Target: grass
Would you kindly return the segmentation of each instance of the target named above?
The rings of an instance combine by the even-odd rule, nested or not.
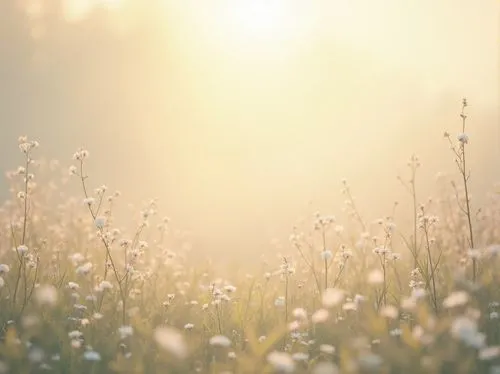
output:
[[[414,154],[409,161],[410,179],[399,178],[409,193],[412,227],[406,231],[398,226],[394,208],[390,215],[371,223],[362,218],[348,181],[341,181],[349,220],[340,224],[332,215],[316,214],[303,226],[292,229],[288,251],[258,270],[236,269],[222,277],[213,266],[197,262],[168,218],[160,218],[154,200],[145,206],[134,229],[125,233],[116,227],[115,209],[121,197],[104,186],[91,191],[85,165],[92,160],[83,148],[74,153],[74,165],[69,169],[70,181],[81,189],[80,197],[60,200],[48,178],[55,180],[57,166],[34,162],[39,144],[24,137],[19,138],[22,167],[8,174],[12,195],[1,207],[0,222],[0,373],[370,373],[500,373],[500,293],[498,272],[500,196],[495,194],[479,216],[473,214],[466,157],[468,139],[465,126],[467,101],[463,100],[461,133],[455,138],[446,133],[460,176],[460,183],[449,184],[450,194],[421,204],[415,182],[420,162]]]

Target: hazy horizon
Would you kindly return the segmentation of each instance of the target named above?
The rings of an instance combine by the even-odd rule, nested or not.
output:
[[[138,205],[149,198],[159,197],[161,214],[170,216],[179,227],[193,231],[199,250],[224,253],[265,251],[273,237],[285,238],[297,217],[318,210],[326,214],[342,215],[341,178],[347,178],[368,220],[390,211],[394,200],[410,201],[395,176],[406,173],[406,161],[415,152],[423,163],[419,185],[421,201],[437,191],[434,184],[436,172],[455,172],[455,165],[442,132],[460,133],[461,99],[468,97],[471,181],[475,203],[500,180],[500,141],[499,94],[500,2],[491,0],[393,1],[283,1],[229,2],[221,0],[194,2],[119,0],[111,1],[67,0],[73,7],[59,7],[57,1],[25,0],[0,2],[0,169],[14,169],[21,161],[16,141],[20,134],[41,141],[37,155],[60,160],[66,169],[71,163],[71,154],[82,145],[90,151],[91,185],[105,185],[123,192],[123,201]],[[5,180],[2,176],[0,196],[6,197]]]

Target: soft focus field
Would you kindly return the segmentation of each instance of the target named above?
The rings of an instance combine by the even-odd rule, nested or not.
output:
[[[34,140],[19,137],[19,169],[7,173],[12,195],[1,207],[0,246],[0,322],[1,326],[0,373],[316,373],[500,373],[499,275],[500,229],[500,195],[493,190],[483,207],[474,206],[469,185],[474,166],[467,164],[466,100],[454,131],[444,134],[443,149],[450,148],[449,156],[455,159],[457,170],[452,179],[444,175],[433,199],[420,200],[416,184],[421,166],[417,156],[410,157],[406,174],[401,176],[401,188],[408,191],[407,200],[396,203],[390,211],[380,212],[380,219],[368,223],[359,212],[354,196],[356,190],[371,189],[375,186],[352,186],[346,181],[338,181],[346,201],[341,209],[350,218],[341,222],[318,206],[319,212],[291,229],[288,243],[276,245],[276,251],[261,258],[259,266],[238,267],[224,266],[224,257],[205,262],[189,243],[189,236],[157,210],[157,202],[152,200],[139,211],[117,218],[114,213],[126,205],[126,198],[87,175],[86,167],[93,162],[90,151],[81,149],[62,163],[39,161],[44,147]],[[397,210],[403,205],[411,208],[411,217],[401,217]],[[414,224],[400,229],[398,219],[410,220]]]

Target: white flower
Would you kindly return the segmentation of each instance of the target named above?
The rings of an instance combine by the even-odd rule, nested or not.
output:
[[[77,170],[76,166],[72,165],[69,168],[68,172],[70,176],[77,175]]]
[[[320,309],[318,310],[312,314],[311,319],[314,324],[321,323],[325,322],[328,318],[329,317],[329,313],[328,310],[324,309]]]
[[[95,218],[95,226],[99,229],[103,229],[106,224],[107,220],[106,217],[102,216],[99,216]]]
[[[88,262],[82,265],[77,267],[76,272],[76,273],[81,275],[85,275],[89,273],[93,267],[92,263]]]
[[[476,348],[480,348],[484,346],[485,340],[485,335],[477,331],[477,326],[476,322],[472,318],[461,316],[454,319],[450,329],[451,335],[455,338],[461,340],[465,344],[472,347]]]
[[[118,331],[122,340],[128,337],[133,335],[133,330],[132,326],[123,326],[119,327]]]
[[[343,303],[342,309],[345,311],[356,311],[357,309],[357,304],[354,302],[348,302],[344,304]]]
[[[231,342],[229,338],[223,335],[218,335],[211,337],[209,341],[209,344],[213,346],[228,347],[231,345]]]
[[[96,291],[102,292],[103,291],[107,289],[112,289],[113,287],[113,285],[108,281],[104,280],[96,287]]]
[[[75,349],[77,349],[81,348],[82,344],[81,340],[79,340],[73,339],[71,342],[71,347]]]
[[[296,320],[291,322],[288,325],[288,329],[291,331],[295,331],[299,329],[301,325],[299,321]]]
[[[0,274],[4,274],[9,272],[10,271],[10,267],[8,265],[4,264],[0,264]]]
[[[313,371],[312,369],[312,374],[338,374],[339,370],[337,366],[333,363],[328,361],[323,361],[325,362],[320,362],[314,366]]]
[[[237,356],[235,352],[231,351],[229,352],[228,353],[228,358],[231,359],[236,359]]]
[[[300,320],[307,320],[307,313],[305,309],[301,308],[295,308],[292,313],[294,317]]]
[[[224,288],[225,291],[229,293],[232,293],[236,291],[236,287],[231,285],[226,285]]]
[[[25,245],[19,245],[17,248],[17,252],[20,254],[25,254],[29,250],[27,246]]]
[[[465,305],[468,301],[469,299],[469,295],[464,291],[455,291],[450,294],[443,302],[443,306],[446,308],[452,308]]]
[[[295,361],[304,361],[304,362],[308,360],[309,359],[309,355],[307,353],[303,352],[297,352],[293,354],[292,355],[292,359]]]
[[[95,199],[91,197],[88,197],[83,200],[84,205],[86,205],[90,206],[94,204],[95,203]]]
[[[88,158],[89,154],[90,153],[86,150],[82,148],[80,148],[74,153],[73,158],[75,160],[83,161],[84,159]]]
[[[321,344],[319,348],[320,348],[320,352],[324,353],[325,354],[329,354],[331,355],[335,353],[335,347],[331,345],[327,344]]]
[[[168,327],[157,327],[154,332],[154,338],[157,343],[161,348],[177,357],[177,358],[182,359],[187,358],[188,349],[186,343],[182,334],[178,331],[172,328]]]
[[[57,302],[58,297],[57,290],[54,286],[48,285],[44,285],[36,288],[36,290],[35,297],[37,302],[41,305],[54,306]]]
[[[95,351],[91,350],[88,350],[84,352],[84,359],[88,361],[100,361],[101,359],[101,357],[99,353]]]
[[[285,305],[286,301],[284,296],[278,296],[280,297],[276,298],[274,303],[276,307],[281,307]]]
[[[464,133],[461,133],[457,135],[457,138],[460,143],[464,144],[468,144],[469,139],[468,135]]]
[[[68,337],[71,339],[78,339],[82,337],[83,335],[84,334],[80,331],[78,330],[74,330],[68,333]]]
[[[330,260],[333,256],[332,251],[326,249],[321,252],[321,256],[322,260],[326,261]]]
[[[380,314],[385,317],[392,319],[396,319],[398,317],[399,313],[397,308],[391,305],[386,305],[380,310]]]
[[[339,304],[343,301],[345,295],[344,291],[339,289],[333,288],[327,288],[324,292],[322,296],[322,303],[324,307],[329,308],[333,307]]]
[[[194,324],[190,323],[188,323],[184,325],[184,329],[187,330],[192,330],[194,328]]]
[[[295,369],[295,363],[292,358],[288,353],[282,352],[274,351],[269,353],[267,357],[267,361],[271,364],[276,371],[283,373],[292,373]]]

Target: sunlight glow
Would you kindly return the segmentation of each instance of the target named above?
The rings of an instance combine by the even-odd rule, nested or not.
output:
[[[238,33],[248,37],[262,37],[270,39],[274,37],[283,37],[286,32],[293,26],[293,20],[289,11],[289,4],[282,0],[242,0],[240,1],[231,1],[225,2],[220,12],[221,17],[221,22],[227,25],[228,30],[233,33]]]

